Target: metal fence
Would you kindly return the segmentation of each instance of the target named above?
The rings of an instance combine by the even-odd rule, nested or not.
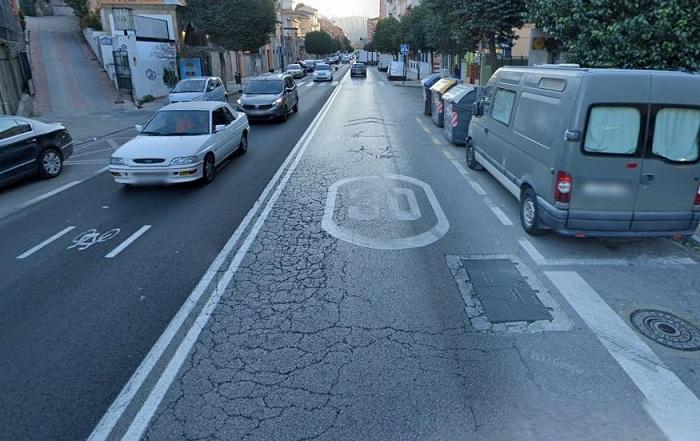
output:
[[[8,1],[2,0],[0,3],[0,40],[3,40],[15,42],[21,42],[23,34],[19,18],[15,11],[10,5]]]

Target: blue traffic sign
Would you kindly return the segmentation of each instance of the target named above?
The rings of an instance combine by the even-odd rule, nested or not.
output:
[[[408,44],[401,44],[400,51],[403,54],[408,54],[409,52],[409,48],[410,48]]]

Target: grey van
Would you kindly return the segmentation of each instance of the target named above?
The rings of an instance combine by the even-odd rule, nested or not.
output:
[[[598,69],[558,66],[501,68],[492,77],[475,107],[467,141],[467,165],[473,169],[485,168],[520,200],[521,224],[528,234],[543,234],[548,228],[564,235],[583,237],[692,236],[700,221],[700,76],[684,72]]]

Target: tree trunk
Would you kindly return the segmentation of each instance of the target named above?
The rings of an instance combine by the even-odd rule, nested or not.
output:
[[[495,33],[488,33],[489,56],[489,63],[491,67],[492,75],[498,68],[497,64],[496,43],[496,38]]]
[[[221,77],[225,85],[228,81],[226,64],[225,53],[226,52],[219,52],[219,59],[221,70]]]

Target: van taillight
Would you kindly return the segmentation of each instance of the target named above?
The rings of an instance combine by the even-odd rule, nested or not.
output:
[[[557,175],[557,179],[555,189],[555,193],[554,197],[556,202],[565,203],[569,203],[571,199],[571,194],[573,183],[573,179],[569,173],[563,171],[559,171]]]
[[[694,203],[695,206],[700,206],[700,183],[696,192]]]

